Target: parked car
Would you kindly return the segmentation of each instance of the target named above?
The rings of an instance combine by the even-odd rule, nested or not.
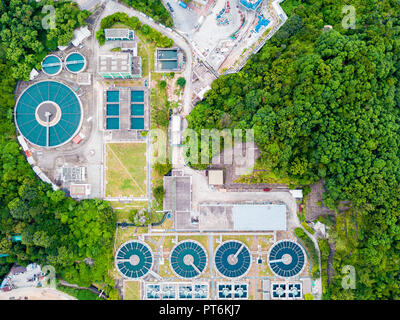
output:
[[[167,5],[170,11],[173,12],[174,12],[174,10],[169,2],[167,2]]]
[[[264,192],[268,192],[272,190],[269,188],[264,188],[263,190]]]

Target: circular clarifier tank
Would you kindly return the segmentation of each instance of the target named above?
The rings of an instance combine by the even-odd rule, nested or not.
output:
[[[306,263],[305,259],[305,252],[301,246],[297,243],[291,240],[287,239],[279,241],[272,246],[269,252],[268,257],[268,263],[270,268],[274,274],[280,277],[284,278],[288,278],[296,276],[302,272],[304,268]]]
[[[86,61],[85,57],[81,54],[77,52],[73,52],[68,55],[65,60],[65,65],[67,70],[73,73],[78,73],[84,70],[86,66]]]
[[[242,277],[249,271],[251,264],[251,256],[250,251],[246,245],[241,242],[234,240],[230,240],[223,243],[217,247],[214,259],[216,268],[221,275],[227,278],[238,278]]]
[[[136,279],[142,278],[150,272],[153,265],[154,260],[152,251],[148,245],[142,242],[138,241],[128,241],[121,246],[118,250],[116,254],[115,260],[116,266],[118,270],[125,278]]]
[[[45,74],[52,76],[58,75],[61,72],[62,68],[62,62],[60,58],[58,56],[54,55],[49,55],[45,57],[45,58],[42,62],[42,68]]]
[[[82,122],[83,115],[81,102],[72,89],[62,83],[54,81],[43,81],[34,84],[27,88],[18,98],[15,110],[15,122],[18,129],[25,138],[31,143],[37,146],[44,147],[55,147],[60,146],[70,141],[77,133],[80,129]]]
[[[191,240],[187,240],[179,243],[173,248],[170,258],[170,262],[172,269],[177,276],[186,279],[199,277],[204,271],[207,265],[207,257],[206,252],[202,245],[196,241]]]

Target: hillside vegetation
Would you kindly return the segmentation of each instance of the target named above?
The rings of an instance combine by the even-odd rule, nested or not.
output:
[[[137,10],[142,12],[151,17],[157,22],[161,23],[168,27],[173,27],[173,21],[168,10],[166,8],[161,0],[121,0],[126,4],[131,6]]]
[[[212,88],[195,108],[189,117],[190,127],[198,131],[202,128],[254,128],[257,146],[262,150],[259,166],[270,170],[277,176],[290,179],[300,185],[307,185],[323,179],[327,190],[323,201],[331,208],[336,208],[341,200],[350,200],[354,224],[354,233],[350,238],[345,228],[330,231],[336,242],[336,253],[334,257],[335,274],[325,296],[334,299],[400,299],[399,279],[400,241],[399,205],[400,157],[399,151],[400,71],[400,2],[392,0],[358,0],[351,2],[356,10],[356,29],[346,29],[342,27],[342,10],[348,2],[339,0],[317,0],[297,1],[285,0],[296,5],[284,4],[293,8],[290,18],[278,33],[247,64],[240,73],[221,77],[212,84]],[[356,290],[344,290],[341,285],[342,269],[346,265],[353,265],[356,271]],[[334,29],[324,31],[324,25],[331,25]]]

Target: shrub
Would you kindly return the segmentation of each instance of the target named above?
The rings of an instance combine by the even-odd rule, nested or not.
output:
[[[317,279],[320,275],[319,264],[319,258],[317,249],[315,247],[314,243],[308,236],[302,228],[296,228],[294,231],[296,236],[300,239],[306,248],[307,251],[310,257],[310,258],[312,265],[312,271],[311,271],[313,279]]]
[[[186,79],[183,77],[179,77],[177,80],[178,87],[179,85],[182,89],[184,87],[186,83]]]
[[[304,296],[304,300],[314,300],[314,296],[312,294],[308,293],[307,292]]]

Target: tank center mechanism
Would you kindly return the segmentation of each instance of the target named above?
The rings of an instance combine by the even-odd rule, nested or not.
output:
[[[62,113],[61,110],[60,106],[56,103],[52,101],[45,101],[41,103],[40,103],[37,108],[35,113],[35,117],[38,123],[45,127],[50,126],[48,127],[54,126],[60,121]]]
[[[129,261],[130,259],[129,263],[130,261],[131,265],[136,266],[140,263],[140,257],[138,255],[134,254],[130,257]]]

